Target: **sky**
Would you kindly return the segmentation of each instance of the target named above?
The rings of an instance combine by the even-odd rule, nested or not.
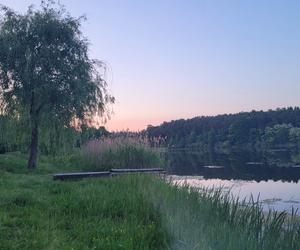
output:
[[[102,60],[108,65],[107,79],[111,93],[116,97],[116,103],[113,107],[114,113],[111,118],[105,125],[109,130],[142,130],[148,125],[158,125],[165,121],[205,115],[212,115],[245,111],[274,109],[278,107],[300,106],[300,1],[284,0],[221,1],[213,0],[154,0],[150,1],[136,0],[59,0],[73,16],[86,15],[87,19],[82,26],[83,33],[90,41],[90,57]],[[20,12],[25,12],[30,3],[39,6],[40,0],[1,0],[0,3],[8,6]]]

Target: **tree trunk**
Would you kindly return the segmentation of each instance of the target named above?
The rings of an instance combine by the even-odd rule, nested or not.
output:
[[[30,156],[28,162],[28,169],[36,169],[37,167],[38,149],[38,125],[37,121],[34,121],[32,124],[31,142],[30,149]]]

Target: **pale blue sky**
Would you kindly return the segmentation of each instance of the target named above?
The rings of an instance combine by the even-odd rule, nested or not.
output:
[[[111,129],[142,129],[148,124],[155,125],[167,120],[197,116],[265,109],[288,106],[300,106],[300,1],[276,0],[237,1],[191,0],[154,0],[150,1],[112,0],[87,0],[83,1],[69,0],[59,1],[65,5],[72,15],[77,16],[84,14],[89,18],[83,25],[84,32],[91,42],[90,56],[106,61],[110,67],[109,78],[110,87],[117,100],[114,110],[115,114],[107,125]],[[20,11],[25,11],[27,6],[32,3],[38,5],[40,1],[32,0],[2,0],[1,3]]]

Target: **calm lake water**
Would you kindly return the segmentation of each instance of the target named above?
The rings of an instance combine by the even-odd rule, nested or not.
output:
[[[272,210],[292,212],[292,208],[300,210],[300,153],[283,150],[274,150],[266,152],[254,152],[246,151],[232,152],[229,154],[220,154],[212,152],[208,153],[201,153],[194,151],[178,150],[169,151],[167,154],[171,175],[174,182],[181,185],[186,184],[197,188],[206,187],[222,187],[226,191],[230,190],[231,194],[236,197],[250,199],[252,195],[255,201],[259,198],[264,210],[274,209]]]

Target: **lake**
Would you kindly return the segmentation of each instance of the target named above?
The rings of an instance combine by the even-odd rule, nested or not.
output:
[[[246,151],[246,150],[227,153],[219,153],[213,152],[203,153],[195,151],[180,149],[172,149],[167,152],[166,157],[168,162],[170,175],[174,182],[182,185],[187,184],[196,188],[207,187],[221,187],[226,191],[230,191],[233,196],[243,199],[250,199],[252,195],[254,200],[259,199],[262,206],[265,211],[272,209],[278,211],[284,211],[291,212],[292,208],[300,210],[300,155],[298,151],[290,151],[282,149],[271,150],[266,152]]]

